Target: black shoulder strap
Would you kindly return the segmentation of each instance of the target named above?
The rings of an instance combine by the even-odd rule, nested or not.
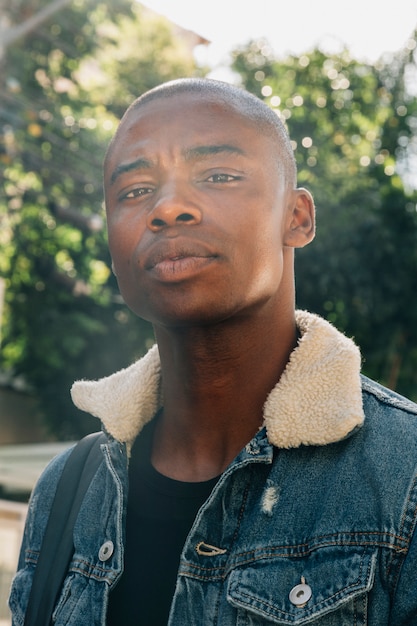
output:
[[[25,617],[24,626],[49,626],[52,614],[58,594],[62,586],[74,550],[73,541],[73,530],[83,498],[103,458],[99,445],[107,440],[106,436],[101,432],[88,435],[78,442],[69,456],[59,481],[46,528],[35,572]]]

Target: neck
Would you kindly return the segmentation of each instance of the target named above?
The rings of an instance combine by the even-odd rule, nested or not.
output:
[[[268,395],[281,376],[296,341],[294,312],[291,308],[286,314],[276,315],[273,321],[262,316],[235,319],[208,327],[178,328],[174,329],[160,328],[155,329],[161,360],[164,409],[156,429],[152,459],[153,464],[160,472],[179,480],[195,481],[206,480],[221,473],[263,424],[263,406]]]

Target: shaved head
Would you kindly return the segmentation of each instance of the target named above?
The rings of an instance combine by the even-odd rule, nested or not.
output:
[[[145,93],[134,101],[126,111],[121,121],[119,129],[123,126],[125,120],[131,116],[132,112],[158,99],[164,99],[168,100],[176,96],[188,93],[202,98],[202,102],[207,100],[216,101],[231,108],[256,127],[260,132],[273,141],[276,146],[277,162],[282,173],[287,187],[291,189],[295,189],[297,175],[295,159],[288,134],[283,124],[277,115],[261,100],[252,94],[240,88],[227,83],[210,79],[189,78],[171,81],[156,87]],[[108,148],[107,155],[111,150],[112,146],[117,139],[118,132],[117,130]]]

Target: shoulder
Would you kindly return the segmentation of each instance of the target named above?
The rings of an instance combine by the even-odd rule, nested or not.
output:
[[[57,492],[58,486],[65,468],[65,492],[67,499],[75,497],[76,491],[80,482],[81,475],[93,476],[99,464],[103,457],[100,449],[101,443],[109,441],[103,432],[97,432],[89,435],[80,440],[77,444],[68,446],[66,450],[52,459],[41,475],[32,493],[29,505],[28,517],[37,516],[37,524],[43,529],[45,525],[52,505]],[[97,460],[96,449],[100,453]]]
[[[417,404],[395,392],[388,389],[378,383],[362,376],[362,393],[365,418],[363,426],[359,429],[357,441],[362,441],[362,451],[365,456],[372,457],[382,470],[388,474],[396,472],[405,476],[411,472],[414,476],[417,472]]]
[[[55,457],[51,460],[44,470],[34,488],[29,502],[25,533],[27,542],[35,550],[40,549],[40,546],[51,508],[62,472],[74,446],[69,446],[66,450]]]
[[[395,414],[399,417],[402,415],[417,425],[417,404],[403,396],[362,375],[361,377],[362,383],[362,391],[364,407],[365,410],[378,410],[380,414],[390,415]]]

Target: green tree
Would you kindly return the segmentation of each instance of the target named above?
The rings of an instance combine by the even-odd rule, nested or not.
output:
[[[106,242],[102,201],[101,166],[105,148],[121,114],[134,97],[163,80],[197,73],[191,53],[173,33],[167,21],[153,16],[131,0],[120,0],[92,5],[85,0],[77,0],[54,15],[3,51],[0,69],[0,162],[2,182],[0,193],[0,276],[6,280],[6,299],[2,333],[0,368],[12,377],[22,376],[40,399],[40,407],[52,432],[61,437],[76,437],[96,427],[96,423],[74,408],[69,397],[69,388],[74,378],[99,377],[127,364],[145,350],[152,337],[151,328],[130,314],[120,299],[110,265]],[[5,10],[11,25],[23,22],[48,4],[43,0],[15,2]]]
[[[409,171],[417,139],[417,101],[407,87],[407,77],[416,75],[416,38],[414,34],[403,53],[374,65],[361,63],[352,59],[347,51],[329,56],[317,49],[300,57],[290,56],[282,61],[274,59],[266,42],[254,42],[235,52],[233,68],[240,75],[243,85],[265,100],[286,123],[296,151],[300,185],[308,187],[315,197],[318,223],[316,241],[296,255],[298,305],[323,315],[356,340],[362,349],[365,373],[409,396],[417,399],[417,242],[416,181],[410,178]]]

